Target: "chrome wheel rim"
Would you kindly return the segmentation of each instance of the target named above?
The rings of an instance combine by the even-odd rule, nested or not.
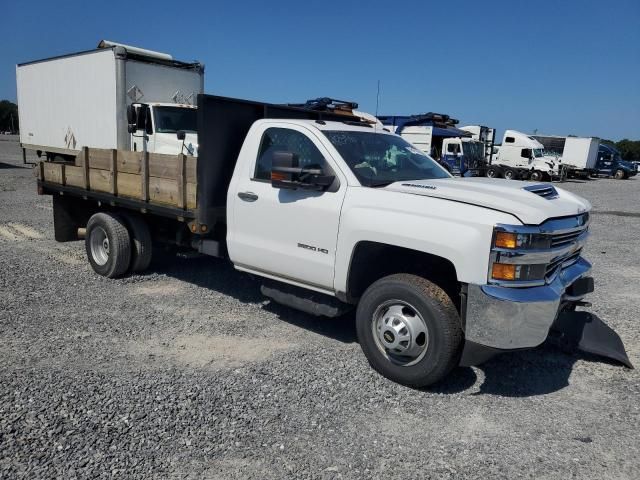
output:
[[[95,227],[91,232],[90,245],[90,249],[92,257],[95,263],[101,266],[105,265],[109,259],[110,249],[109,239],[105,230],[101,227]]]
[[[496,175],[494,170],[490,169],[487,172],[487,177],[490,178],[494,178]]]
[[[401,300],[390,300],[380,305],[373,314],[372,323],[372,332],[377,348],[388,360],[397,365],[404,366],[413,366],[423,359],[428,350],[429,340],[429,333],[425,322],[422,316],[415,307]]]
[[[513,172],[508,171],[506,172],[505,173],[505,179],[511,180],[512,178],[513,180]]]

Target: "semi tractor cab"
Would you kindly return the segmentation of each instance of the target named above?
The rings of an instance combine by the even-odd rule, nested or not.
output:
[[[142,151],[144,147],[143,142],[147,142],[147,150],[154,153],[174,155],[180,153],[197,157],[198,142],[197,133],[197,109],[196,105],[163,103],[152,103],[146,104],[134,103],[135,115],[138,120],[135,124],[135,130],[131,132],[131,143],[133,151]]]
[[[516,179],[537,181],[544,180],[550,180],[558,176],[559,172],[556,162],[552,158],[544,156],[544,148],[542,144],[527,134],[513,130],[507,130],[495,158],[487,169],[486,176],[492,178]]]
[[[477,125],[466,126],[460,127],[461,130],[471,133],[473,139],[480,142],[484,145],[484,149],[485,161],[487,165],[491,164],[495,155],[495,129],[490,127]]]
[[[405,116],[379,116],[378,118],[387,129],[399,135],[420,150],[436,160],[451,173],[458,176],[467,176],[483,168],[485,164],[485,144],[473,138],[473,133],[455,127],[459,122],[447,115],[430,112],[425,114]]]
[[[629,178],[638,174],[638,165],[624,160],[623,160],[619,151],[612,146],[607,144],[601,143],[599,146],[598,155],[595,170],[592,174],[593,176],[604,175],[620,180]]]

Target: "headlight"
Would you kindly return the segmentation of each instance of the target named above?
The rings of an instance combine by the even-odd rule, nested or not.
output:
[[[494,249],[507,249],[511,250],[520,249],[547,249],[551,247],[551,240],[548,235],[544,235],[532,233],[519,233],[504,231],[500,231],[498,227],[494,230],[494,238],[493,245]]]

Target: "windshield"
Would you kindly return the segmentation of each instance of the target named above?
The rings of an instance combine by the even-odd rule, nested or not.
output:
[[[484,158],[484,147],[482,143],[478,142],[464,142],[463,140],[462,144],[463,152],[466,157],[471,160],[478,160]]]
[[[180,130],[189,133],[197,133],[197,109],[180,107],[164,106],[162,107],[154,107],[154,111],[155,129],[157,133],[175,133]]]
[[[544,156],[544,152],[543,149],[533,149],[533,152],[534,158],[540,158]]]
[[[322,131],[340,154],[363,186],[373,187],[382,186],[399,181],[445,178],[451,177],[437,162],[401,138],[393,135],[371,132],[349,131]]]

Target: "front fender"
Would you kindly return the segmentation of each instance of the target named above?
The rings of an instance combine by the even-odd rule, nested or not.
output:
[[[369,241],[406,248],[435,255],[450,261],[454,265],[460,282],[486,284],[490,249],[494,225],[499,223],[520,225],[519,221],[514,216],[486,208],[460,202],[366,187],[349,187],[342,209],[336,256],[334,287],[337,292],[346,292],[349,269],[353,252],[359,242]]]

